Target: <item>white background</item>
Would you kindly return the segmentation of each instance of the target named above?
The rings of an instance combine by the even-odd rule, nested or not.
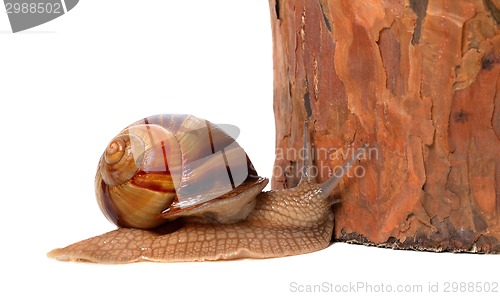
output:
[[[93,181],[98,158],[109,140],[126,125],[146,116],[159,113],[191,113],[217,123],[231,123],[241,128],[241,134],[238,140],[250,156],[261,175],[271,177],[274,158],[274,124],[272,100],[272,44],[268,1],[164,1],[84,0],[67,14],[53,21],[22,33],[11,34],[6,13],[0,13],[0,95],[1,159],[0,256],[0,295],[121,295],[232,295],[290,295],[296,284],[350,284],[365,283],[373,285],[423,285],[424,292],[412,295],[424,295],[430,282],[439,284],[441,290],[447,281],[498,281],[499,256],[459,254],[441,254],[398,251],[337,243],[320,252],[287,258],[206,263],[138,263],[118,266],[59,262],[46,258],[47,251],[114,229],[97,208],[93,191]],[[343,294],[362,295],[363,290]]]

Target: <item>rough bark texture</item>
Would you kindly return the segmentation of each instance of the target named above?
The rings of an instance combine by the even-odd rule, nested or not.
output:
[[[354,149],[368,142],[369,152],[349,178],[345,178],[337,193],[343,202],[335,206],[336,214],[334,236],[336,240],[408,249],[500,253],[500,92],[500,26],[500,0],[270,0],[274,47],[274,102],[277,136],[277,153],[272,188],[293,187],[298,180],[296,172],[300,167],[300,154],[293,152],[301,147],[303,121],[309,117],[319,181],[326,179],[329,171],[344,162]]]

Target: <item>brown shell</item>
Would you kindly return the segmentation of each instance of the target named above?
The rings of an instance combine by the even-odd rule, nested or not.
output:
[[[208,204],[229,204],[237,209],[230,210],[231,215],[238,214],[233,218],[228,219],[229,224],[234,219],[243,219],[249,210],[248,205],[267,183],[267,179],[259,178],[247,155],[234,139],[217,126],[205,120],[190,115],[164,114],[149,117],[131,124],[112,140],[101,157],[95,181],[97,199],[101,209],[108,219],[118,226],[140,228],[153,228],[175,218],[186,216],[196,216],[201,219],[213,220],[217,215],[217,207]],[[219,201],[227,199],[242,199],[241,202],[228,203]],[[238,207],[248,207],[239,213]],[[221,221],[227,221],[223,217],[214,219]]]

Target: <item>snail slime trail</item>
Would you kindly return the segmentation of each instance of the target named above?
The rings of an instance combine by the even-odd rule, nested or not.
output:
[[[221,260],[244,258],[268,258],[302,254],[320,250],[329,246],[333,229],[333,213],[331,205],[336,201],[330,194],[347,172],[365,151],[366,145],[356,151],[348,162],[323,183],[316,183],[313,171],[307,122],[304,129],[304,160],[301,179],[296,188],[261,192],[268,182],[267,178],[259,177],[248,156],[235,140],[213,123],[190,115],[165,114],[147,117],[132,124],[123,130],[111,141],[100,160],[95,180],[95,190],[99,206],[106,217],[119,227],[115,230],[49,252],[48,257],[63,261],[82,261],[100,263],[128,263],[142,261],[168,262]]]

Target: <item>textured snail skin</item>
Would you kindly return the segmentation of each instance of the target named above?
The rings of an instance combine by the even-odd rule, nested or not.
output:
[[[331,240],[334,223],[334,214],[331,206],[335,201],[330,195],[345,173],[365,150],[361,148],[341,170],[323,184],[316,183],[310,175],[311,162],[307,152],[301,180],[296,188],[264,192],[257,195],[255,207],[246,220],[231,224],[210,224],[177,220],[152,230],[122,228],[49,252],[48,257],[64,261],[83,261],[99,263],[127,263],[143,261],[169,262],[188,261],[204,261],[249,258],[268,258],[302,254],[320,250],[327,247]],[[305,133],[305,150],[310,151],[308,133]]]
[[[312,252],[327,247],[331,239],[333,227],[333,214],[328,199],[324,198],[324,194],[318,184],[304,182],[299,186],[292,189],[259,193],[255,209],[245,221],[233,224],[215,224],[187,223],[171,233],[162,233],[161,229],[154,231],[126,228],[121,228],[51,252],[48,256],[59,260],[86,261],[104,263],[124,263],[142,261],[159,261],[163,262],[220,260],[225,259],[278,257]],[[169,232],[169,228],[163,231]]]

